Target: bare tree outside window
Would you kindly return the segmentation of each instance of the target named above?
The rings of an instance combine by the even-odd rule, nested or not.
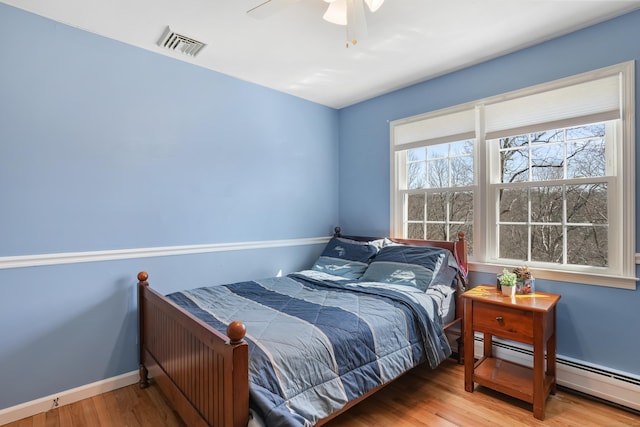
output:
[[[406,151],[407,173],[406,179],[408,191],[405,196],[405,213],[406,237],[411,239],[454,240],[459,232],[464,232],[470,245],[468,252],[472,253],[473,219],[473,192],[471,188],[474,183],[474,139],[422,147]]]
[[[500,158],[500,186],[498,192],[499,257],[524,261],[608,267],[608,242],[607,183],[601,180],[606,175],[605,138],[606,125],[596,124],[544,131],[498,139]]]

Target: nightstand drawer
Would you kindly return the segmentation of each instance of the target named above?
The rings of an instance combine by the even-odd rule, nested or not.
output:
[[[530,343],[533,339],[533,312],[527,311],[475,301],[473,305],[473,329],[477,331],[488,333],[499,337],[521,341]]]

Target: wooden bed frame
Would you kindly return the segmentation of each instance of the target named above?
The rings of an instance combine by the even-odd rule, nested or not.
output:
[[[246,330],[241,321],[234,321],[227,328],[226,336],[182,309],[149,286],[147,272],[139,272],[138,277],[139,304],[140,388],[148,387],[150,375],[185,423],[189,426],[246,427],[249,419],[248,345],[243,340]],[[467,264],[467,248],[463,233],[460,233],[456,242],[392,239],[398,243],[435,246],[450,250],[466,271]],[[463,305],[460,298],[466,284],[458,279],[455,320],[444,326],[448,332],[454,325],[458,325],[458,362],[461,363],[463,329]],[[381,385],[360,398],[350,402],[338,412],[319,421],[316,425],[321,425],[355,405],[385,385]],[[375,240],[367,237],[343,236],[358,240]],[[334,236],[340,236],[340,228],[336,227]]]

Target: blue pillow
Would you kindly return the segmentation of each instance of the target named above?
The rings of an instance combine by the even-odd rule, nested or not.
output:
[[[356,279],[360,278],[367,268],[370,260],[378,251],[378,246],[371,242],[363,242],[337,237],[333,237],[328,243],[318,260],[313,265],[312,270],[320,271],[339,276],[351,279]]]
[[[411,286],[426,291],[430,286],[437,284],[451,286],[455,277],[456,270],[450,266],[451,259],[455,262],[446,249],[428,246],[395,245],[384,247],[374,258],[359,281],[381,282],[390,284]]]

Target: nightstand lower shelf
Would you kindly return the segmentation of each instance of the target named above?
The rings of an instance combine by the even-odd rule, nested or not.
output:
[[[493,357],[485,357],[477,361],[474,368],[473,379],[474,382],[492,389],[509,395],[529,403],[534,403],[533,380],[533,369],[528,367]],[[546,375],[544,381],[544,394],[548,395],[554,380],[552,376]]]

